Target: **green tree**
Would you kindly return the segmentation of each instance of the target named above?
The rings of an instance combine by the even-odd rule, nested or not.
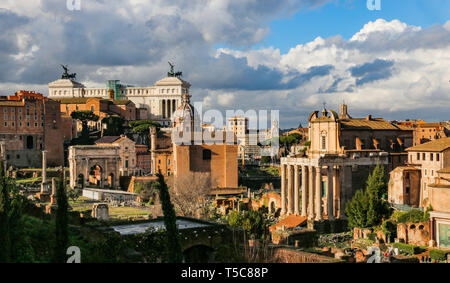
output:
[[[0,262],[9,262],[11,249],[9,222],[10,201],[10,194],[4,169],[3,162],[0,161]]]
[[[167,233],[168,247],[168,261],[171,263],[181,263],[183,259],[183,256],[180,242],[178,229],[176,223],[176,216],[174,208],[171,202],[168,187],[166,183],[162,174],[158,172],[158,180],[157,187],[159,191],[159,196],[164,216],[164,222]]]
[[[62,263],[66,262],[66,252],[68,245],[68,202],[65,188],[65,184],[63,176],[63,171],[61,171],[57,189],[56,193],[57,203],[56,215],[55,224],[55,232],[56,237],[55,250],[54,258],[55,262]]]
[[[384,167],[378,164],[368,178],[366,182],[366,189],[357,191],[353,198],[347,203],[345,211],[348,218],[350,228],[351,227],[359,227],[361,228],[372,227],[379,224],[383,221],[383,218],[387,218],[391,213],[390,209],[386,201],[384,201],[381,197],[387,193],[387,185],[384,171]]]
[[[106,117],[102,119],[102,125],[106,125],[106,127],[102,132],[102,136],[118,136],[124,133],[124,128],[123,126],[126,120],[119,116],[114,115],[112,116]]]
[[[132,129],[133,132],[139,135],[142,140],[142,143],[148,145],[149,147],[150,143],[149,136],[151,126],[152,127],[156,127],[158,132],[161,126],[159,123],[149,120],[137,120],[139,121],[134,121],[129,124]]]
[[[89,140],[89,132],[88,125],[87,125],[89,121],[97,121],[99,120],[99,116],[95,115],[92,111],[75,111],[71,113],[71,115],[72,119],[79,120],[82,124],[82,130],[80,138],[80,142],[83,143],[87,143]]]

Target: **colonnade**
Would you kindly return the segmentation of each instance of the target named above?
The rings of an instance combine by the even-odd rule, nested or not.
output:
[[[325,218],[332,221],[336,218],[341,218],[342,210],[341,204],[340,181],[340,166],[328,165],[330,166],[314,166],[295,164],[281,164],[281,215],[289,215],[291,214],[304,216],[317,221],[321,221]]]
[[[178,106],[178,102],[177,99],[164,99],[160,100],[160,116],[161,114],[163,118],[171,118],[173,113],[174,112],[175,112]]]

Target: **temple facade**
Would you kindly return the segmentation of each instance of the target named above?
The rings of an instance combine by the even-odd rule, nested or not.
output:
[[[347,106],[343,104],[338,115],[335,111],[328,111],[324,108],[320,115],[318,110],[310,114],[308,133],[311,143],[305,155],[301,154],[291,154],[287,157],[281,159],[281,215],[300,215],[316,221],[329,220],[344,218],[345,205],[353,196],[356,191],[365,187],[365,182],[369,174],[377,164],[384,165],[387,171],[398,164],[392,162],[408,146],[412,145],[412,132],[395,125],[380,118],[373,118],[369,115],[365,118],[352,118],[347,111]],[[407,154],[404,160],[399,160],[398,165],[406,162]]]

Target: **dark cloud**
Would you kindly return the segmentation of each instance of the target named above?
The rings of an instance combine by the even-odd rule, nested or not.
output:
[[[365,63],[361,65],[353,67],[349,69],[350,72],[353,77],[357,78],[356,85],[358,86],[378,80],[391,78],[392,74],[392,68],[395,62],[388,60],[377,59],[374,61],[369,63]]]

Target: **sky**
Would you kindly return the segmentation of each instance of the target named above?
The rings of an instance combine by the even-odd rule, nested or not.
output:
[[[191,83],[191,100],[203,103],[203,110],[216,109],[225,114],[225,110],[279,110],[281,128],[297,127],[300,123],[305,127],[311,111],[322,109],[324,102],[327,108],[337,110],[344,100],[352,117],[364,117],[369,114],[389,120],[422,119],[432,122],[450,120],[450,0],[380,0],[382,10],[368,10],[366,0],[134,0],[79,0],[82,9],[69,9],[64,0],[40,0],[30,1],[0,0],[0,95],[10,95],[20,89],[33,90],[48,94],[47,84],[59,78],[62,71],[60,64],[68,64],[71,72],[77,72],[77,80],[89,87],[103,86],[108,79],[118,79],[127,84],[138,85],[152,85],[169,71],[168,61],[175,63],[175,69],[183,71],[183,79]]]

